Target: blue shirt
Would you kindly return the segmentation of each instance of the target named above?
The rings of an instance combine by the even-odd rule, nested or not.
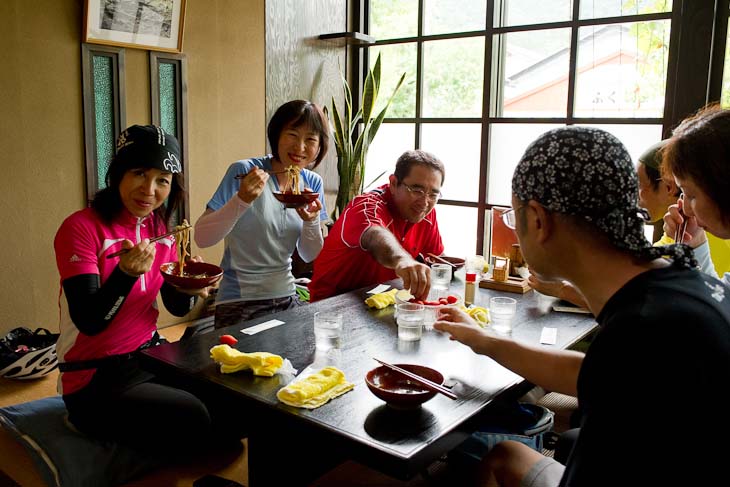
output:
[[[295,293],[294,278],[291,272],[291,256],[299,239],[303,222],[294,209],[288,209],[274,197],[274,191],[280,191],[276,177],[269,177],[264,190],[239,219],[224,240],[225,246],[221,266],[224,271],[217,298],[218,303],[240,300],[258,300],[290,296]],[[237,194],[241,182],[234,177],[239,174],[246,174],[255,166],[268,171],[272,170],[272,155],[237,161],[230,166],[207,206],[214,211],[218,210]],[[322,177],[312,171],[303,168],[300,174],[301,189],[308,187],[319,194],[323,205],[319,219],[323,221],[328,217],[324,203]]]

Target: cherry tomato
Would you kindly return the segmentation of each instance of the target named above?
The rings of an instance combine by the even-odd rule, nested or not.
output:
[[[226,344],[230,346],[235,345],[238,341],[236,338],[231,335],[227,334],[226,335],[222,335],[220,338],[220,343],[222,344]]]
[[[446,297],[448,304],[455,304],[458,300],[458,298],[456,296],[450,295]]]

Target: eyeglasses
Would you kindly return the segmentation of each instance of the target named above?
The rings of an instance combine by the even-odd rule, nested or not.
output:
[[[401,183],[413,197],[420,198],[424,197],[431,201],[437,201],[441,197],[441,193],[438,191],[428,192],[421,187],[417,186],[412,186],[405,183]]]
[[[501,214],[502,221],[507,227],[513,230],[516,228],[516,211],[522,209],[524,205],[516,207],[518,208],[511,209]]]

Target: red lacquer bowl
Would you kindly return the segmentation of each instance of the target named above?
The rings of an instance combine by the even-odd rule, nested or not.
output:
[[[366,382],[368,387],[373,394],[384,401],[390,406],[396,409],[411,409],[420,407],[420,405],[434,397],[437,393],[428,389],[414,380],[384,366],[380,366],[369,371],[366,375]],[[412,364],[395,364],[396,366],[419,375],[442,386],[444,379],[443,375],[434,369],[424,366]]]
[[[298,207],[303,206],[313,201],[319,197],[319,193],[308,192],[304,192],[300,194],[274,192],[274,195],[277,200],[285,204],[286,208],[294,208]]]
[[[214,284],[221,279],[223,272],[222,268],[213,264],[202,262],[187,262],[184,268],[185,276],[178,275],[178,261],[162,264],[160,268],[163,278],[166,282],[176,287],[184,289],[200,289]]]
[[[465,265],[465,259],[457,257],[441,256],[441,258],[450,263],[454,266],[454,271],[461,268]],[[426,255],[425,259],[425,263],[430,266],[434,264],[444,263],[427,255]],[[451,276],[453,277],[453,271]]]

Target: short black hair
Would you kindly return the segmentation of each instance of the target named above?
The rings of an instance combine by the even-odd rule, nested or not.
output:
[[[314,169],[321,163],[327,152],[329,144],[329,125],[326,117],[320,107],[310,101],[304,100],[292,100],[280,106],[275,112],[268,125],[267,134],[272,153],[277,160],[281,160],[278,151],[278,144],[280,136],[286,126],[298,127],[305,125],[309,127],[319,135],[319,151],[313,167]]]
[[[662,178],[661,170],[662,158],[662,149],[667,145],[667,140],[662,140],[646,149],[639,157],[638,160],[643,166],[651,186],[654,191],[658,189],[660,181]]]
[[[442,178],[441,183],[443,185],[445,178],[445,165],[437,157],[430,153],[422,150],[408,150],[399,157],[396,163],[394,174],[399,182],[409,175],[412,167],[418,165],[440,172]]]

